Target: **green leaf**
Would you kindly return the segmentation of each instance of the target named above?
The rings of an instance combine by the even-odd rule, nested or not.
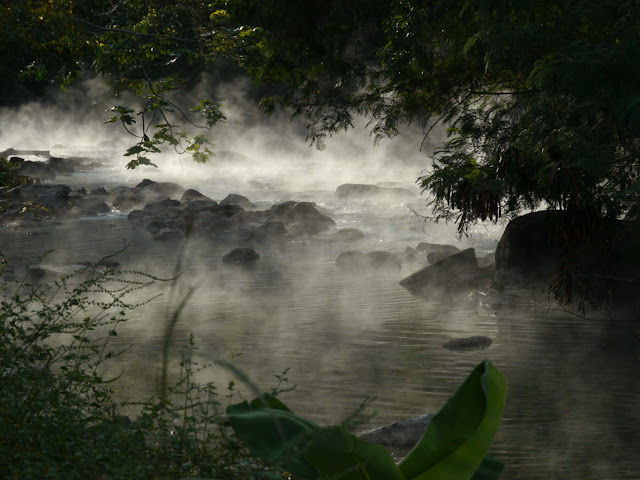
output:
[[[317,478],[317,471],[300,456],[300,449],[320,427],[312,422],[281,408],[267,408],[261,407],[253,408],[247,401],[227,407],[227,419],[238,437],[253,454],[269,462],[281,465],[293,474],[303,478]]]
[[[506,396],[506,379],[488,360],[484,360],[471,373],[464,382],[433,418],[416,446],[399,465],[401,471],[407,479],[424,480],[461,480],[470,479],[480,466],[489,448],[499,424]]]
[[[480,466],[473,476],[471,480],[497,480],[503,472],[505,466],[503,462],[496,458],[490,455],[486,455],[483,460]]]
[[[321,478],[347,480],[404,480],[404,477],[396,465],[390,453],[382,446],[369,443],[350,434],[343,428],[335,426],[323,429],[315,433],[303,452],[304,459],[316,468]]]

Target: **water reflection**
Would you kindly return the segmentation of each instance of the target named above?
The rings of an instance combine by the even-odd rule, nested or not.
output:
[[[377,414],[363,429],[437,410],[478,362],[488,357],[509,379],[508,396],[504,419],[492,452],[507,462],[506,479],[564,478],[569,479],[597,478],[636,479],[640,466],[640,346],[634,338],[632,321],[588,321],[542,306],[533,308],[527,298],[516,296],[500,310],[483,308],[476,300],[448,302],[413,297],[397,284],[409,271],[383,275],[339,272],[333,262],[345,245],[294,242],[282,251],[267,253],[252,270],[244,270],[222,265],[221,258],[230,248],[205,242],[190,245],[182,267],[181,288],[198,287],[175,331],[174,353],[194,334],[198,345],[197,360],[202,363],[217,359],[230,359],[264,389],[276,384],[273,376],[290,367],[289,383],[299,386],[284,397],[296,411],[322,423],[341,421],[369,395],[378,397],[371,410]],[[47,260],[56,264],[84,260],[93,261],[126,245],[130,247],[122,255],[123,266],[171,277],[179,252],[178,244],[153,242],[144,232],[132,232],[122,215],[107,218],[39,228],[35,236],[23,231],[3,231],[3,251],[23,264],[39,255],[47,244],[58,246]],[[122,398],[130,400],[153,390],[160,362],[160,346],[170,295],[134,311],[129,323],[124,325],[117,340],[123,345],[134,345],[113,369],[124,369]],[[486,335],[494,341],[487,350],[456,352],[441,348],[448,340],[474,335]],[[215,369],[201,376],[203,381],[215,380],[221,389],[231,377],[227,372]],[[363,217],[352,211],[337,219],[348,226],[366,224]],[[398,236],[406,239],[418,234],[408,228]],[[364,246],[371,249],[381,243],[377,237]]]

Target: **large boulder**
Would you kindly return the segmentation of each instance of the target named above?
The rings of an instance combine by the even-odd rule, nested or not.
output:
[[[72,208],[72,212],[78,215],[87,216],[93,216],[105,213],[110,212],[111,208],[106,204],[102,198],[91,196],[85,196],[87,197],[73,199],[70,203]]]
[[[273,218],[273,220],[282,222],[285,226],[288,234],[295,237],[307,234],[316,234],[327,230],[335,226],[335,222],[330,218],[317,211],[315,203],[311,202],[303,202],[289,201],[272,207],[267,211]]]
[[[144,206],[146,202],[146,197],[142,191],[138,189],[123,186],[119,186],[112,190],[109,195],[109,199],[114,209],[122,211],[130,211],[136,208],[140,208]]]
[[[562,301],[586,299],[593,306],[629,307],[640,306],[640,298],[637,293],[640,286],[640,223],[620,220],[600,220],[596,227],[586,222],[587,218],[561,211],[539,211],[517,217],[509,222],[497,246],[495,254],[496,266],[495,285],[499,287],[552,285],[552,293],[560,292]]]
[[[496,283],[500,285],[516,285],[536,283],[547,284],[553,275],[560,270],[562,254],[560,246],[554,238],[554,233],[561,223],[562,219],[562,211],[539,211],[517,217],[509,222],[496,248],[495,256],[496,266]]]
[[[225,205],[232,204],[237,205],[241,207],[246,210],[247,209],[255,208],[256,205],[249,201],[247,197],[237,194],[232,193],[227,195],[221,202],[220,200],[220,205]]]
[[[43,162],[30,161],[17,157],[12,157],[10,163],[17,165],[16,172],[19,175],[43,181],[53,180],[56,176],[54,171]]]
[[[28,202],[50,209],[56,210],[61,208],[67,206],[69,197],[71,190],[67,185],[25,185],[12,188],[4,192],[4,197],[11,198],[24,202]]]
[[[494,272],[493,267],[479,268],[474,248],[469,248],[446,258],[432,265],[428,265],[400,282],[400,284],[414,294],[427,297],[433,297],[444,294],[452,294],[464,293],[474,289],[483,287],[492,280]]]
[[[196,190],[192,189],[188,189],[181,195],[180,202],[184,204],[189,204],[195,201],[207,201],[212,202],[212,199]]]
[[[175,183],[171,182],[155,182],[151,181],[151,183],[149,183],[143,187],[138,186],[135,188],[142,188],[146,193],[151,192],[173,198],[179,197],[184,194],[185,188]]]
[[[246,243],[248,245],[255,246],[280,245],[285,240],[286,230],[284,225],[280,222],[270,221],[256,228],[250,233]]]
[[[232,219],[222,215],[217,215],[208,211],[201,211],[193,216],[191,224],[191,232],[198,235],[219,236],[226,230],[230,229],[235,224]]]

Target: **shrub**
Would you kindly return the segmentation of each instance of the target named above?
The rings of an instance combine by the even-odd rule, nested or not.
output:
[[[127,312],[140,305],[128,302],[129,295],[160,280],[138,272],[121,272],[101,268],[101,262],[44,287],[36,287],[22,282],[5,284],[5,298],[0,304],[0,463],[4,478],[37,479],[128,479],[183,478],[187,476],[203,476],[220,479],[281,478],[250,456],[225,427],[217,390],[213,384],[199,385],[192,380],[197,370],[190,357],[195,347],[191,339],[182,360],[179,378],[164,396],[156,395],[135,404],[139,414],[133,419],[118,414],[123,406],[133,407],[116,402],[113,395],[117,379],[104,377],[105,364],[120,354],[110,348],[110,340],[117,334],[116,327],[127,319]]]

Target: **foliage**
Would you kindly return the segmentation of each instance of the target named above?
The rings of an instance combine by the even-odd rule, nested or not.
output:
[[[0,187],[12,187],[19,186],[36,182],[36,179],[20,174],[18,172],[19,163],[8,160],[4,157],[0,156]]]
[[[287,2],[223,1],[235,22],[253,24],[261,33],[261,39],[244,62],[257,81],[281,85],[280,95],[263,99],[263,106],[268,113],[280,105],[308,119],[309,139],[322,145],[324,136],[351,126],[353,113],[367,116],[376,139],[397,133],[402,124],[417,122],[428,132],[439,121],[447,125],[450,138],[436,153],[433,171],[418,179],[424,190],[432,194],[436,218],[457,220],[461,234],[476,220],[494,220],[542,205],[602,218],[638,217],[640,140],[638,67],[640,6],[635,2],[584,0],[495,2],[490,0],[458,0],[450,2],[389,1],[311,4],[300,11]]]
[[[9,478],[46,478],[75,479],[93,478],[130,479],[183,478],[187,476],[203,476],[222,479],[275,479],[281,477],[247,455],[237,440],[228,434],[223,422],[222,397],[213,384],[199,385],[192,380],[199,369],[191,358],[194,347],[191,341],[182,359],[180,376],[165,396],[154,396],[140,403],[124,405],[115,401],[113,395],[117,379],[103,376],[107,362],[120,354],[109,347],[109,342],[117,333],[116,327],[126,320],[126,312],[138,305],[126,301],[130,295],[159,280],[136,272],[117,272],[104,268],[105,261],[42,288],[22,283],[6,285],[7,292],[0,306],[0,461],[4,477]],[[133,419],[120,415],[122,407],[136,408],[140,413]]]
[[[322,148],[325,136],[352,127],[354,114],[368,117],[375,139],[397,134],[404,123],[419,123],[428,132],[436,122],[446,124],[450,138],[435,155],[434,170],[419,179],[424,190],[432,194],[435,217],[458,221],[461,234],[475,220],[496,220],[539,205],[589,214],[593,217],[639,217],[640,135],[639,31],[640,7],[636,1],[602,0],[560,0],[497,2],[490,0],[421,1],[417,0],[282,1],[266,0],[191,0],[170,4],[156,0],[66,0],[62,1],[30,0],[0,6],[0,51],[4,59],[0,81],[5,92],[14,84],[39,88],[53,82],[66,87],[86,68],[105,76],[116,92],[130,90],[142,100],[142,107],[115,106],[109,122],[120,122],[137,140],[127,152],[130,167],[153,164],[150,156],[167,146],[203,162],[213,154],[204,136],[187,133],[179,124],[209,128],[225,118],[218,103],[206,98],[190,112],[173,93],[194,85],[204,72],[231,70],[234,63],[247,71],[261,88],[263,110],[269,114],[281,106],[307,121],[308,138]]]
[[[0,103],[12,103],[14,98],[22,98],[26,90],[40,95],[53,83],[66,88],[85,71],[90,70],[103,76],[117,96],[123,91],[132,92],[143,101],[141,107],[115,106],[107,123],[119,121],[136,142],[125,154],[133,158],[127,164],[128,168],[153,164],[148,155],[159,152],[161,146],[168,145],[180,154],[188,154],[200,163],[213,155],[204,136],[190,133],[194,129],[208,129],[225,118],[217,103],[204,98],[190,109],[172,99],[173,92],[191,87],[197,82],[206,65],[218,57],[218,53],[202,48],[205,43],[203,30],[208,24],[211,11],[206,1],[188,1],[170,4],[159,1],[125,0],[66,0],[60,1],[30,0],[0,7],[0,31],[5,32],[0,39],[0,54],[9,60],[0,67]]]
[[[476,367],[461,386],[433,418],[416,446],[397,466],[389,453],[383,447],[369,443],[349,434],[343,426],[321,427],[295,414],[275,396],[267,394],[260,396],[250,403],[245,401],[227,408],[227,418],[236,433],[252,452],[270,462],[279,464],[299,478],[327,478],[385,480],[420,479],[458,480],[467,479],[496,479],[501,475],[503,464],[492,457],[485,457],[501,418],[506,392],[505,378],[486,360]]]

